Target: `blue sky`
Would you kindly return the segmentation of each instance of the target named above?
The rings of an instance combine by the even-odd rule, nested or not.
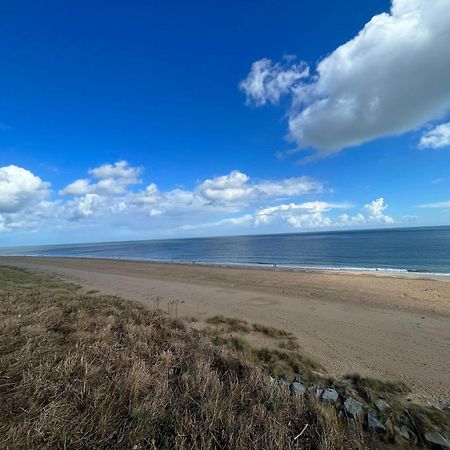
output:
[[[421,0],[367,1],[348,1],[142,2],[12,2],[1,5],[0,138],[0,245],[10,245],[172,237],[422,225],[450,224],[450,57],[450,0]]]

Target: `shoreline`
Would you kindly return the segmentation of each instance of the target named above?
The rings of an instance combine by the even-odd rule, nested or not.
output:
[[[397,276],[413,276],[439,278],[450,279],[450,272],[440,272],[422,271],[418,269],[384,268],[357,267],[311,266],[304,266],[292,264],[267,263],[263,262],[258,263],[222,262],[217,262],[194,260],[190,261],[162,259],[155,259],[124,257],[107,257],[64,255],[45,255],[23,254],[0,254],[0,258],[36,258],[88,260],[113,261],[124,261],[153,264],[181,265],[192,266],[194,265],[208,267],[234,268],[269,270],[284,271],[293,271],[311,273],[320,272],[366,274],[377,274]]]
[[[164,309],[170,302],[178,301],[179,317],[194,317],[201,321],[216,315],[238,318],[286,330],[294,334],[300,343],[302,353],[319,361],[329,373],[343,374],[357,372],[364,376],[402,381],[409,385],[418,398],[449,402],[448,366],[450,367],[450,278],[399,273],[305,270],[264,267],[226,266],[185,263],[180,264],[95,258],[15,257],[1,256],[0,264],[17,266],[58,276],[93,290],[136,300],[153,309],[157,300]]]

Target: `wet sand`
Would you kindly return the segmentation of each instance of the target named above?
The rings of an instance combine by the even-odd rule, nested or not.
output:
[[[86,288],[137,300],[152,309],[157,301],[163,308],[168,301],[179,300],[178,315],[203,319],[218,314],[285,329],[296,335],[303,352],[319,361],[329,372],[341,374],[356,372],[364,375],[404,381],[412,388],[416,397],[444,401],[450,400],[450,277],[337,271],[289,270],[282,269],[211,266],[192,264],[167,264],[118,260],[77,259],[41,257],[0,257],[0,264],[14,265],[57,275],[80,284]]]

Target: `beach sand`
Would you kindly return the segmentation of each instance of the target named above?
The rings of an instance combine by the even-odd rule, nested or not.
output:
[[[411,387],[416,398],[440,401],[450,401],[450,277],[335,271],[293,270],[266,268],[207,266],[195,264],[171,264],[114,260],[78,259],[43,257],[0,257],[0,264],[19,266],[61,276],[87,288],[136,300],[154,309],[157,299],[163,309],[169,301],[178,300],[178,316],[203,319],[220,314],[287,330],[298,338],[301,351],[320,362],[329,372],[339,374],[354,373],[386,379],[403,381]]]

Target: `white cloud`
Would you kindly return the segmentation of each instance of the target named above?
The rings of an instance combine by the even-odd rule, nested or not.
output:
[[[384,198],[378,198],[369,203],[364,205],[361,212],[360,212],[354,216],[350,216],[346,214],[340,216],[337,224],[349,226],[352,225],[387,224],[392,224],[396,221],[390,216],[385,214],[384,211],[389,207],[385,202]]]
[[[366,213],[367,220],[368,222],[383,223],[392,223],[394,222],[393,218],[389,216],[384,214],[384,211],[389,207],[385,202],[384,198],[379,198],[374,200],[368,204],[364,205],[364,209]]]
[[[79,196],[87,194],[89,191],[93,189],[92,185],[90,184],[89,180],[85,179],[79,179],[74,182],[68,185],[67,187],[60,191],[60,194],[64,195]]]
[[[275,181],[271,180],[252,181],[249,176],[239,171],[235,170],[226,175],[206,180],[199,185],[196,190],[202,197],[211,202],[233,202],[259,200],[266,198],[274,198],[300,196],[302,195],[323,192],[323,184],[306,176],[289,178]]]
[[[256,189],[259,193],[261,197],[288,197],[299,196],[314,193],[319,193],[323,192],[323,184],[303,175],[302,177],[296,177],[275,181],[262,181],[257,184]]]
[[[10,166],[0,167],[0,213],[11,213],[16,212],[24,208],[31,203],[46,197],[49,193],[49,183],[44,182],[37,176],[25,169],[11,164]]]
[[[253,193],[253,187],[247,184],[249,177],[245,174],[236,170],[224,176],[220,176],[212,179],[207,179],[198,186],[197,191],[207,200],[214,202],[232,202],[249,198]]]
[[[316,201],[313,202],[307,202],[299,204],[293,203],[280,205],[264,208],[258,211],[255,216],[255,223],[258,225],[263,224],[267,224],[276,220],[284,221],[296,228],[315,228],[323,226],[329,226],[333,223],[330,218],[323,214],[334,209],[347,208],[351,206],[347,204],[334,204],[326,202]]]
[[[271,60],[264,58],[253,63],[249,74],[246,79],[240,83],[240,88],[246,94],[248,103],[253,102],[260,107],[268,102],[275,104],[279,101],[280,97],[290,92],[298,85],[299,81],[309,76],[309,69],[307,65],[302,62],[288,66],[287,63],[283,65],[279,63],[273,64]]]
[[[438,148],[450,147],[450,122],[448,122],[437,126],[423,134],[420,140],[419,147],[423,149],[427,148],[440,149]]]
[[[448,55],[450,44],[450,0],[393,0],[391,12],[374,16],[355,37],[338,48],[318,63],[316,70],[308,79],[284,84],[282,88],[270,89],[261,79],[283,78],[283,73],[290,81],[289,72],[297,70],[298,64],[286,68],[263,60],[254,63],[247,79],[241,82],[249,99],[260,105],[268,101],[276,102],[282,94],[292,94],[292,104],[288,116],[290,137],[297,143],[299,149],[311,147],[317,149],[320,157],[346,147],[355,146],[378,137],[399,134],[412,130],[444,115],[450,109],[450,59]],[[264,77],[255,77],[255,73],[264,72]]]
[[[24,229],[44,229],[50,231],[83,229],[86,233],[91,230],[105,230],[105,239],[114,236],[114,231],[128,230],[132,233],[157,233],[161,235],[171,235],[217,228],[223,231],[267,226],[278,229],[304,229],[350,225],[359,226],[370,223],[377,224],[393,223],[393,219],[385,214],[386,206],[382,198],[366,204],[356,216],[343,215],[337,219],[336,211],[354,207],[347,203],[320,201],[295,202],[300,196],[325,193],[322,182],[306,177],[296,177],[277,180],[258,180],[236,170],[230,173],[201,181],[190,190],[177,188],[169,190],[160,190],[154,182],[136,191],[127,182],[137,179],[139,172],[128,170],[134,167],[125,164],[100,166],[99,170],[89,172],[96,180],[81,179],[69,185],[72,196],[68,198],[64,196],[46,199],[49,194],[48,184],[27,170],[13,166],[0,169],[0,232]],[[123,188],[118,190],[93,188],[102,181],[115,179]],[[289,201],[279,204],[281,199]]]
[[[88,170],[90,171],[88,172],[96,178],[101,180],[114,178],[125,179],[129,180],[130,184],[138,182],[138,178],[142,170],[142,169],[138,167],[131,167],[127,161],[122,160],[116,162],[113,164],[105,164],[96,168]]]
[[[85,196],[76,199],[69,202],[69,208],[71,212],[71,218],[74,219],[85,218],[90,216],[98,209],[102,202],[102,198],[96,194],[86,194]]]
[[[185,231],[188,231],[201,229],[218,227],[230,225],[235,226],[240,226],[254,223],[254,218],[251,214],[247,214],[242,216],[222,219],[214,222],[210,222],[199,224],[193,225],[189,224],[183,225],[178,229]]]
[[[59,192],[61,195],[78,196],[84,195],[90,193],[95,193],[105,195],[118,195],[126,192],[128,186],[140,183],[139,176],[143,170],[139,167],[130,166],[128,162],[123,160],[110,164],[105,164],[96,168],[89,170],[89,174],[93,176],[97,181],[94,182],[87,179],[78,179]]]
[[[449,201],[445,201],[439,202],[430,203],[426,204],[418,205],[418,207],[423,208],[428,208],[445,209],[449,209],[450,207],[450,199]]]
[[[320,201],[307,202],[298,204],[297,203],[283,204],[260,209],[255,215],[255,225],[265,225],[275,222],[285,222],[295,228],[315,228],[339,226],[359,226],[371,224],[390,224],[394,223],[394,219],[383,212],[388,208],[382,197],[362,206],[362,211],[353,216],[346,214],[342,214],[336,219],[327,214],[335,210],[352,208],[352,205],[345,203],[332,203]]]

